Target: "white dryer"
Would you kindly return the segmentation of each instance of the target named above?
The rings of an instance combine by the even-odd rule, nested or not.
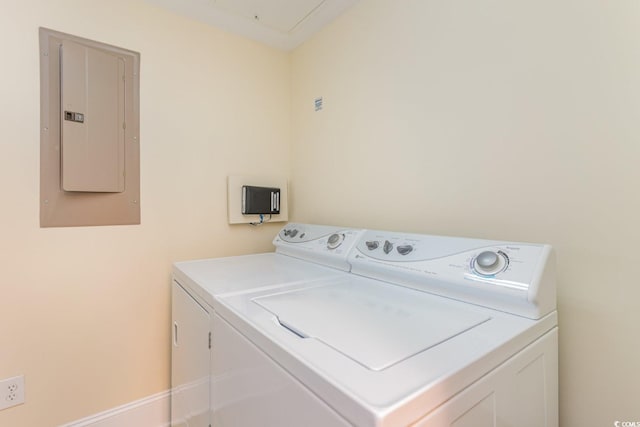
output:
[[[207,427],[212,424],[213,402],[217,401],[211,390],[217,386],[211,381],[223,381],[219,376],[212,376],[213,355],[212,348],[221,348],[225,345],[212,333],[215,316],[214,304],[222,295],[235,295],[250,291],[275,289],[288,284],[305,283],[344,275],[350,268],[347,257],[362,231],[338,227],[298,224],[289,224],[274,239],[276,253],[270,253],[180,262],[174,264],[172,290],[172,388],[171,411],[172,426]]]

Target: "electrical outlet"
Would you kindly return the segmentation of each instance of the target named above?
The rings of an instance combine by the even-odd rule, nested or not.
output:
[[[24,380],[24,375],[20,375],[14,377],[5,379],[0,381],[0,410],[25,403]]]

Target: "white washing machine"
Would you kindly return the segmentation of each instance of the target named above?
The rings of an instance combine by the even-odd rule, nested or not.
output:
[[[555,309],[554,262],[550,246],[372,231],[361,232],[347,259],[352,272],[282,284],[276,287],[213,295],[210,306],[213,341],[211,352],[210,408],[209,423],[214,426],[421,426],[558,426],[557,362],[557,317]],[[296,229],[296,225],[283,228],[280,238]]]
[[[212,380],[211,370],[213,353],[210,348],[218,345],[218,339],[213,336],[214,303],[220,296],[238,294],[252,290],[277,288],[287,284],[300,283],[340,276],[350,269],[347,257],[362,231],[338,227],[298,224],[290,224],[273,239],[277,252],[251,255],[189,261],[176,263],[173,268],[172,301],[173,342],[172,349],[172,388],[171,411],[172,426],[202,426],[207,427],[211,424]]]

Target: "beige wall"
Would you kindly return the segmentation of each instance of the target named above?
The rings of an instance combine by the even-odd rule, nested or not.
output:
[[[0,32],[5,42],[0,78],[0,179],[3,183],[0,229],[0,258],[4,270],[0,282],[0,378],[25,373],[28,404],[0,412],[0,426],[54,426],[169,388],[169,265],[174,260],[269,250],[276,224],[258,229],[227,226],[225,181],[227,174],[282,174],[291,169],[293,219],[302,221],[551,243],[558,251],[559,274],[561,426],[611,425],[616,420],[638,420],[637,391],[640,375],[637,365],[640,286],[634,276],[639,235],[640,202],[635,183],[640,182],[638,117],[640,113],[640,12],[636,1],[506,1],[477,2],[364,0],[291,56],[147,6],[142,0],[83,1],[2,1]],[[142,225],[138,226],[40,229],[38,225],[39,101],[37,38],[39,25],[135,50],[142,53],[141,108]],[[324,96],[324,111],[313,112],[313,98]]]
[[[226,175],[252,173],[281,175],[288,171],[290,146],[290,84],[289,55],[147,6],[142,0],[87,1],[83,0],[1,0],[0,35],[4,42],[0,75],[0,177],[2,196],[0,215],[0,378],[25,374],[27,404],[0,412],[0,426],[29,427],[56,426],[169,388],[170,263],[176,260],[272,250],[270,242],[279,225],[256,228],[226,225]],[[142,225],[136,226],[39,229],[39,81],[38,26],[47,27],[141,52],[141,159]]]
[[[558,257],[558,303],[560,322],[560,403],[562,427],[611,426],[615,420],[639,421],[640,345],[638,338],[640,288],[637,273],[640,238],[640,166],[640,8],[637,1],[531,1],[363,0],[313,39],[295,51],[292,57],[293,130],[292,183],[293,216],[294,220],[431,233],[541,242],[554,244]],[[313,100],[323,95],[325,109],[315,113]]]

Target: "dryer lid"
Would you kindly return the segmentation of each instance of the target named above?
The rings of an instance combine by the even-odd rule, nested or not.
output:
[[[468,305],[434,296],[426,293],[369,279],[351,278],[327,285],[296,290],[254,298],[253,301],[276,316],[281,325],[304,339],[315,339],[371,370],[380,371],[450,339],[487,321],[491,318]]]

